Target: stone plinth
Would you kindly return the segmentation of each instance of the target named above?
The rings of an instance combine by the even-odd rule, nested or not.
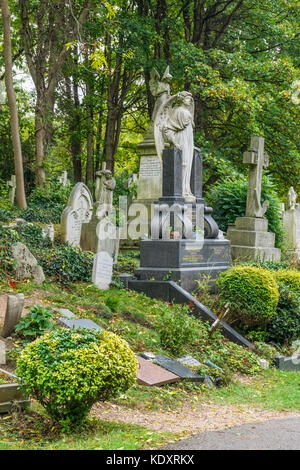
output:
[[[231,255],[233,260],[243,261],[256,259],[262,261],[280,261],[281,255],[281,250],[275,247],[275,234],[268,231],[268,221],[266,218],[246,217],[241,218],[237,218],[235,225],[230,225],[227,233],[227,237],[231,243]]]
[[[180,281],[183,288],[189,291],[193,291],[197,286],[197,282],[203,275],[210,276],[212,281],[216,279],[220,272],[222,272],[230,268],[230,242],[224,239],[204,240],[188,240],[184,239],[172,240],[141,240],[141,259],[140,266],[135,272],[136,277],[141,280],[167,280]]]

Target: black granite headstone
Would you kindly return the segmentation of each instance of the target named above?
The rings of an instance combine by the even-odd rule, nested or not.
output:
[[[163,355],[156,355],[155,358],[155,362],[162,367],[168,370],[183,379],[190,381],[200,382],[204,382],[205,378],[205,377],[194,373],[192,370],[184,366],[175,360]]]
[[[182,151],[178,149],[173,148],[171,149],[165,149],[163,152],[163,176],[162,193],[162,197],[158,200],[161,202],[184,202],[182,195]]]

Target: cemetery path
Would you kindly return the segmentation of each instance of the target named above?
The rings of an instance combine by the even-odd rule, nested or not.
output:
[[[300,423],[300,413],[288,412],[276,412],[250,408],[249,405],[242,405],[234,406],[205,403],[192,404],[186,401],[181,407],[171,411],[164,411],[164,410],[153,412],[136,409],[131,409],[125,406],[108,403],[103,404],[99,403],[93,407],[92,414],[105,421],[115,421],[130,424],[137,424],[156,431],[167,431],[182,436],[191,436],[202,432],[215,431],[220,431],[235,426],[272,420],[291,418],[297,418]]]
[[[300,450],[300,417],[296,418],[271,420],[261,423],[250,423],[239,426],[232,427],[225,430],[209,432],[204,432],[191,438],[182,440],[164,447],[164,450],[258,450]]]

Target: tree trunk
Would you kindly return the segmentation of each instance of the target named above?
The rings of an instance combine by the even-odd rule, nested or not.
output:
[[[10,22],[11,14],[8,5],[8,0],[1,0],[2,14],[4,33],[4,49],[5,71],[5,81],[10,113],[11,130],[14,154],[14,161],[16,180],[16,195],[18,208],[22,209],[26,209],[27,206],[25,193],[24,182],[23,162],[21,144],[19,132],[19,123],[17,105],[13,86],[12,69],[12,62],[11,39],[10,29],[11,21]]]

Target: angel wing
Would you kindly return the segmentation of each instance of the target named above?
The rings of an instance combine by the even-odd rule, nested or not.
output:
[[[160,80],[160,76],[158,72],[154,67],[151,71],[150,75],[151,79],[150,78],[149,84],[150,90],[153,96],[156,97],[157,91],[157,87],[158,83]]]
[[[162,154],[165,147],[165,143],[163,135],[163,127],[172,108],[176,102],[178,98],[178,93],[168,98],[158,109],[154,123],[154,136],[157,154],[160,159],[162,159]]]

